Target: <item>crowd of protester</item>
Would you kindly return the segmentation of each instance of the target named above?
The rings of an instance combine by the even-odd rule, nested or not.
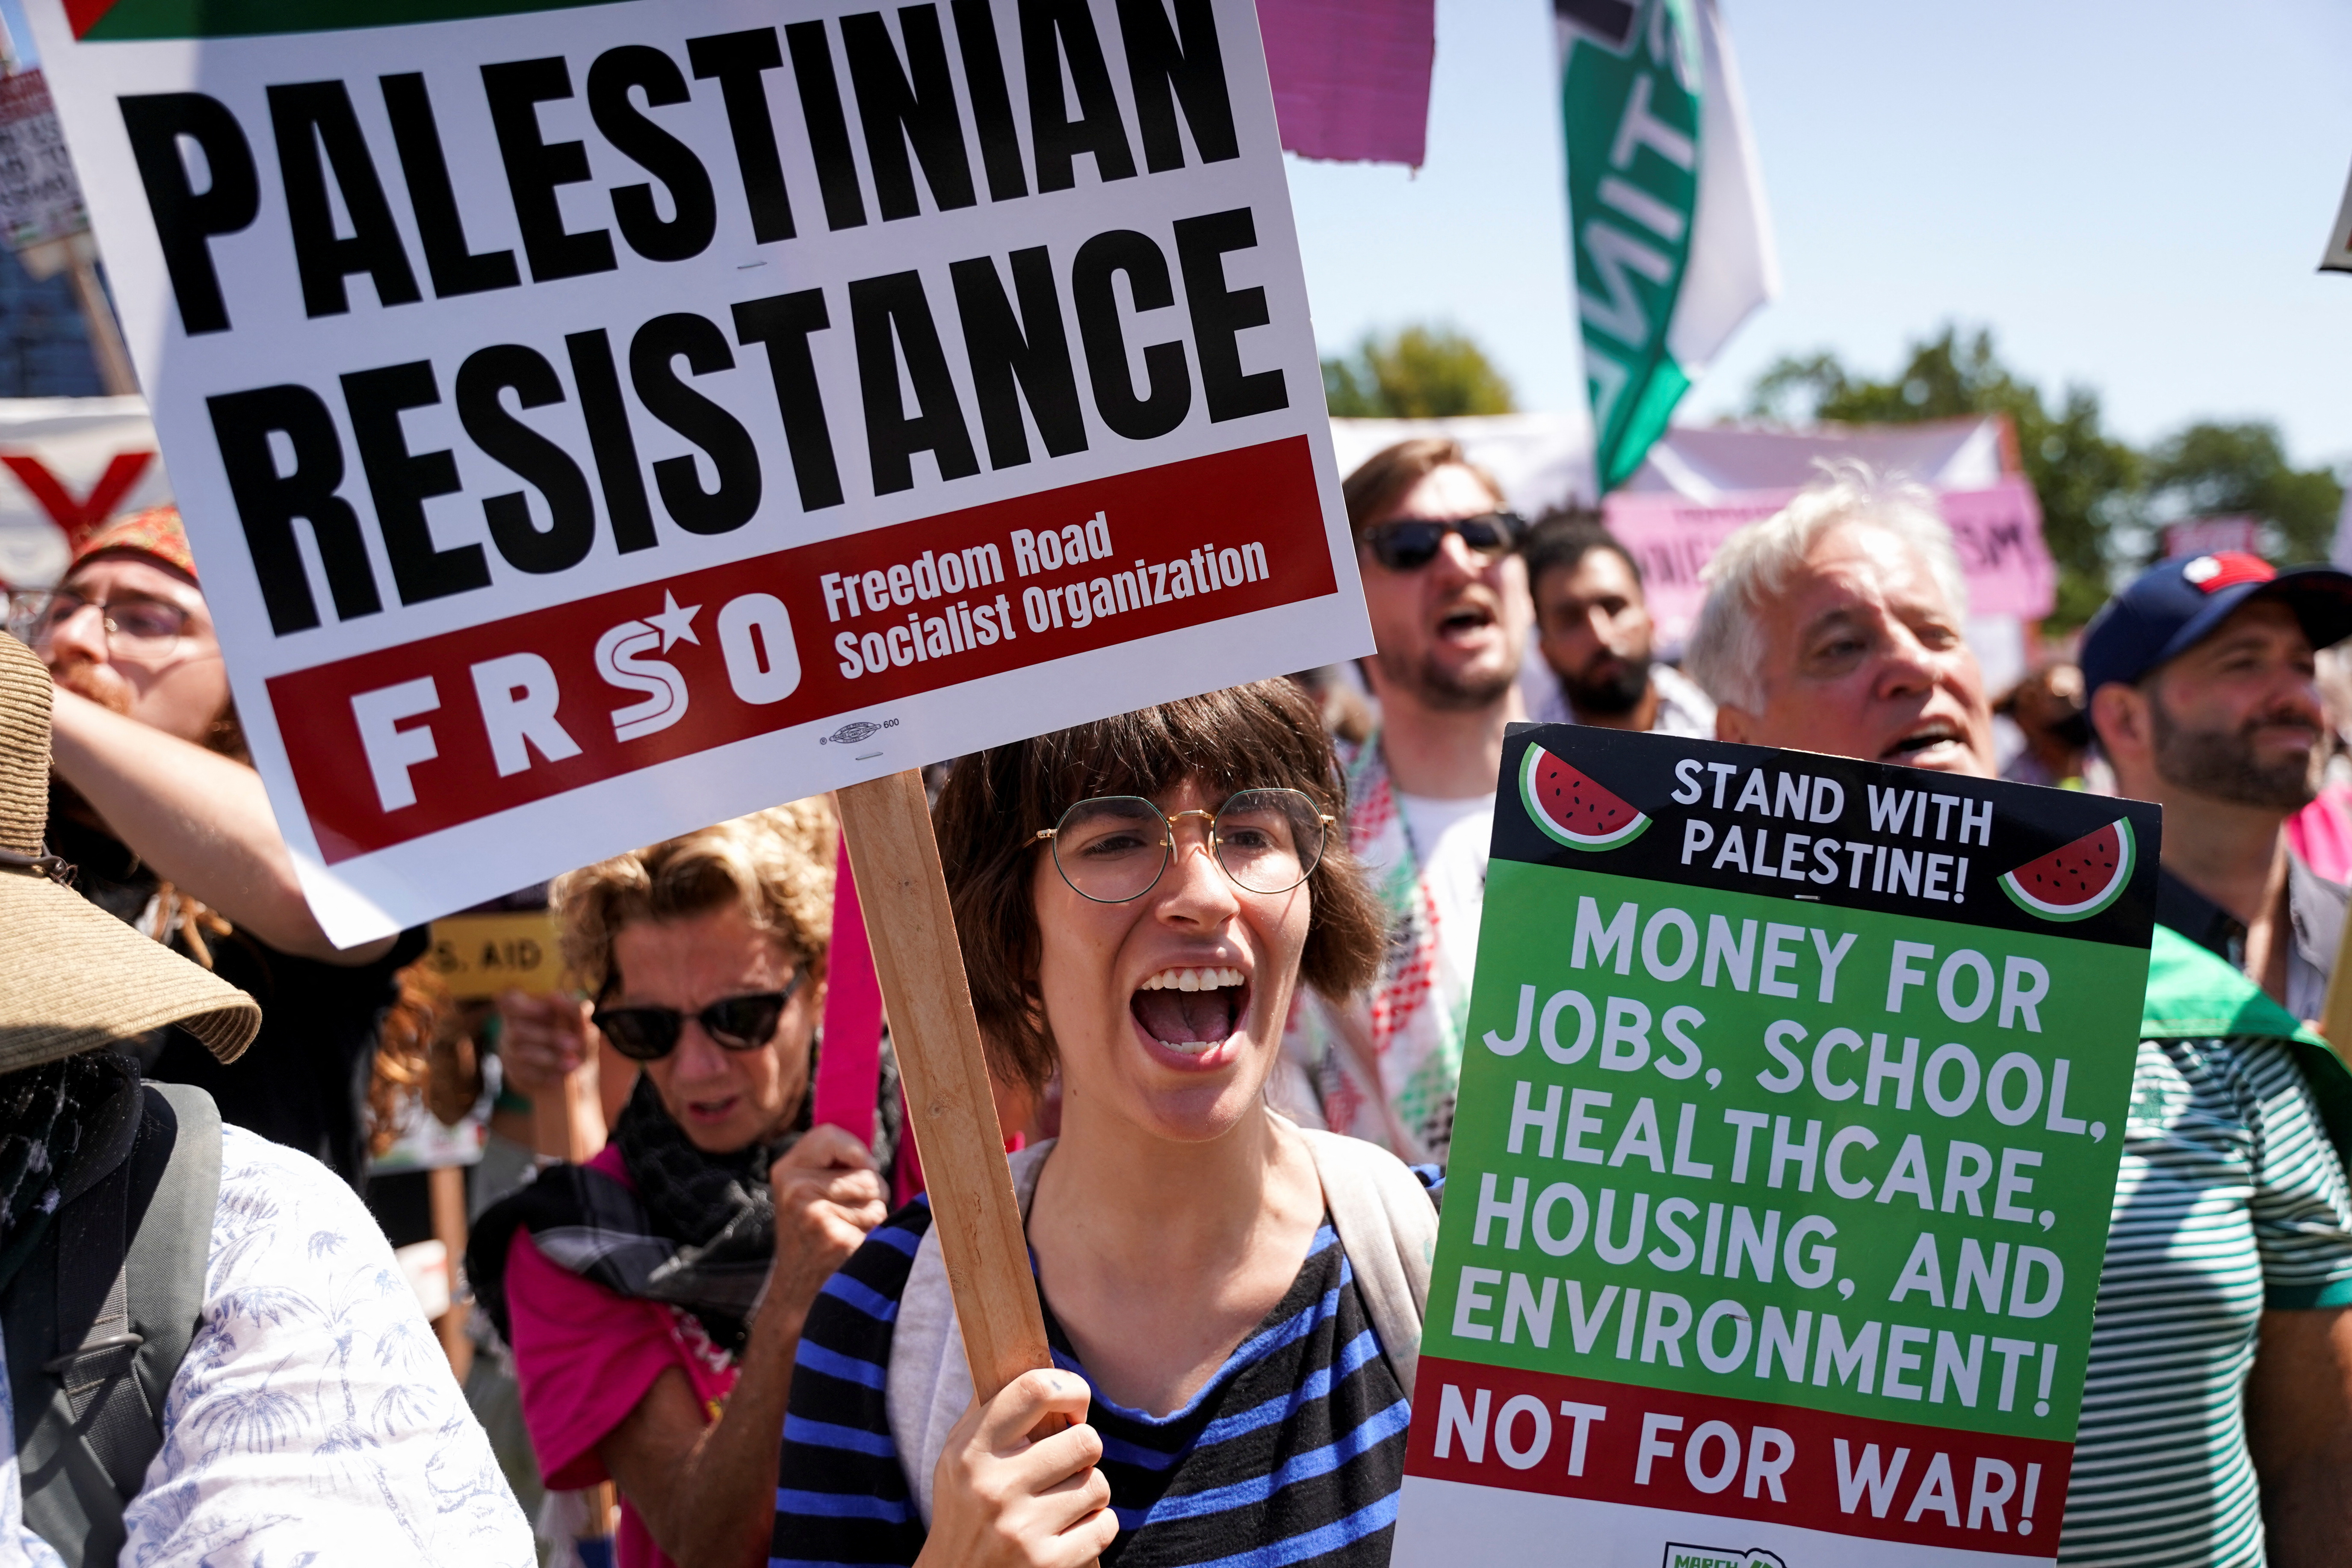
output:
[[[975,1400],[886,1043],[872,1143],[813,1118],[839,862],[832,807],[805,800],[612,858],[512,900],[554,922],[569,991],[460,1005],[436,987],[419,931],[339,952],[312,920],[247,751],[194,561],[168,508],[96,531],[56,589],[14,595],[0,661],[0,1563],[338,1562],[369,1549],[425,1563],[1387,1563],[1453,1121],[1506,727],[1528,720],[1716,738],[2148,800],[2164,806],[2157,933],[2059,1560],[2070,1563],[2338,1563],[2352,1538],[2352,1080],[2316,1033],[2347,914],[2352,805],[2352,575],[2224,552],[2158,563],[1995,700],[1965,636],[1966,582],[1928,492],[1848,461],[1721,546],[1687,647],[1662,648],[1636,555],[1590,510],[1525,521],[1454,442],[1415,438],[1376,454],[1343,485],[1377,651],[1360,664],[1202,695],[961,758],[936,783],[935,823],[1054,1363]],[[460,1382],[390,1251],[425,1232],[422,1194],[370,1167],[415,1120],[485,1121],[459,1307],[483,1352]],[[572,1110],[572,1145],[548,1151],[536,1110]]]

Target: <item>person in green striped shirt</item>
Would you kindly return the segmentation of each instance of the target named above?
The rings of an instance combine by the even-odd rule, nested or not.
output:
[[[2058,1562],[2110,1568],[2319,1568],[2352,1554],[2352,1197],[2340,1149],[2352,1143],[2352,1077],[2326,1045],[2224,959],[2160,924],[2157,931]],[[1966,595],[1957,553],[1927,493],[1853,465],[1828,475],[1774,517],[1733,534],[1717,553],[1687,667],[1718,702],[1718,736],[1993,776],[1982,677],[1960,631]]]

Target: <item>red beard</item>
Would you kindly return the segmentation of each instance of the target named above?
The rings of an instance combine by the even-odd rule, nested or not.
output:
[[[109,668],[82,660],[56,664],[51,671],[53,680],[58,686],[86,698],[120,715],[130,716],[132,704],[132,695],[127,684]]]

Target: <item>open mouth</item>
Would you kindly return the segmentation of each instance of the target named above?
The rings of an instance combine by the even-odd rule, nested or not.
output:
[[[685,1105],[690,1117],[699,1121],[717,1121],[724,1120],[735,1110],[740,1100],[740,1095],[729,1095],[724,1097],[704,1100],[688,1100]]]
[[[1250,986],[1242,970],[1230,966],[1168,968],[1146,979],[1130,999],[1130,1012],[1146,1035],[1169,1049],[1188,1056],[1198,1056],[1233,1037],[1247,1009]]]
[[[1945,754],[1943,747],[1959,748],[1964,746],[1964,738],[1958,726],[1946,719],[1930,719],[1921,721],[1883,751],[1879,760],[1898,764],[1918,765],[1927,761]]]
[[[1444,640],[1458,640],[1473,637],[1496,625],[1496,616],[1491,607],[1474,602],[1465,602],[1453,607],[1438,620],[1436,626],[1437,636]]]

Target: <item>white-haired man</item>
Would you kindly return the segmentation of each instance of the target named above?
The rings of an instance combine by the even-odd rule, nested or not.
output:
[[[2336,1101],[2352,1100],[2343,1065],[2229,964],[2159,927],[2154,950],[2059,1560],[2063,1564],[2253,1564],[2301,1568],[2341,1563],[2352,1528],[2352,1190],[2303,1072],[2328,1075],[2320,1087]],[[1707,570],[1708,593],[1688,663],[1718,702],[1718,738],[1990,776],[1989,713],[1977,665],[1960,635],[1965,587],[1952,543],[1927,490],[1844,463],[1771,518],[1732,535]]]
[[[1978,662],[1963,637],[1964,581],[1957,552],[1927,492],[1914,485],[1887,483],[1857,464],[1840,465],[1772,518],[1740,530],[1727,540],[1706,570],[1708,594],[1686,657],[1686,670],[1716,699],[1718,739],[1784,746],[1959,773],[1993,777],[1990,713]]]

